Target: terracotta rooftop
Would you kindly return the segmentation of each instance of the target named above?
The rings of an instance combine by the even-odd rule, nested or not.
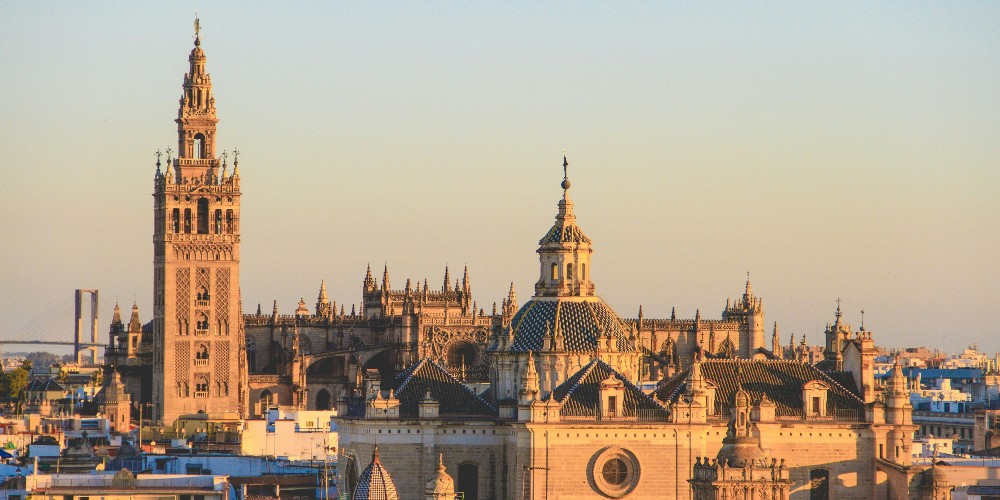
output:
[[[743,388],[750,396],[751,401],[756,402],[765,395],[777,405],[776,412],[778,416],[801,416],[803,407],[802,384],[812,380],[819,380],[829,385],[828,404],[836,410],[849,410],[858,416],[863,415],[864,403],[858,396],[849,372],[830,373],[824,372],[809,364],[783,360],[754,360],[732,359],[727,360],[707,360],[701,363],[702,376],[715,384],[717,388],[715,401],[718,408],[728,407],[734,399],[736,392]],[[665,381],[656,392],[658,400],[674,402],[684,392],[688,374],[686,370]],[[850,388],[844,386],[850,377]]]
[[[429,391],[432,397],[439,402],[439,415],[444,416],[450,415],[496,417],[498,411],[490,404],[465,386],[447,370],[432,360],[425,358],[397,377],[395,383],[395,396],[400,402],[400,415],[404,417],[416,417],[419,411],[418,404]]]
[[[602,360],[594,360],[579,370],[551,393],[545,400],[552,398],[563,406],[559,414],[566,416],[594,416],[597,410],[601,383],[612,377],[622,382],[624,386],[624,399],[621,417],[630,417],[642,412],[646,417],[651,412],[657,413],[665,419],[669,411],[649,396],[644,393]]]

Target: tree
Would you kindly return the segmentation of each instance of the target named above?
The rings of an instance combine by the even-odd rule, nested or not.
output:
[[[17,398],[27,385],[29,371],[22,367],[21,367],[0,374],[0,395],[12,398]]]

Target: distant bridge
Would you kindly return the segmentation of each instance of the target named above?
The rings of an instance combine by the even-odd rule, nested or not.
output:
[[[73,341],[55,341],[33,340],[0,340],[0,345],[52,345],[69,346],[92,347],[97,348],[106,347],[106,344],[94,343],[77,343]]]
[[[0,341],[0,345],[21,345],[72,346],[76,360],[80,363],[87,362],[96,366],[98,355],[98,350],[107,345],[98,341],[99,335],[98,315],[99,303],[97,290],[87,289],[76,289],[72,299],[51,306],[43,313],[24,326],[16,329],[16,333]],[[74,324],[72,340],[52,340],[63,336],[70,316]],[[84,325],[84,295],[89,295],[90,301],[89,321]]]

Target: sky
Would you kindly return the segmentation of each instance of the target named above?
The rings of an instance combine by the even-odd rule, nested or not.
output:
[[[139,305],[143,322],[152,316],[152,191],[156,149],[176,148],[176,115],[197,11],[219,114],[219,148],[242,152],[241,283],[245,312],[277,302],[281,313],[291,313],[301,297],[312,307],[322,278],[337,303],[358,303],[365,267],[388,268],[394,289],[410,278],[439,287],[446,264],[455,276],[468,265],[475,299],[488,312],[513,282],[521,304],[530,297],[538,273],[537,241],[553,223],[566,150],[578,222],[593,242],[592,277],[601,296],[623,316],[667,317],[674,306],[680,318],[718,318],[728,298],[741,295],[748,270],[769,324],[777,320],[783,344],[791,334],[818,345],[840,297],[845,319],[859,327],[861,315],[880,346],[935,346],[953,353],[973,343],[990,352],[1000,351],[1000,235],[996,220],[1000,210],[1000,64],[1000,2],[15,2],[0,0],[0,268],[0,338],[71,339],[73,289],[101,290],[100,337],[105,341],[113,302]]]

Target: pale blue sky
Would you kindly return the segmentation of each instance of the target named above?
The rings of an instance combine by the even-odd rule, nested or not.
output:
[[[568,149],[578,221],[596,245],[592,276],[600,293],[621,315],[632,316],[641,302],[648,316],[667,316],[674,305],[681,317],[718,317],[727,297],[740,294],[748,268],[770,323],[778,320],[784,343],[792,332],[817,344],[840,296],[848,319],[857,325],[862,307],[880,345],[924,344],[956,350],[973,341],[992,351],[1000,349],[1000,263],[998,159],[1000,155],[1000,2],[579,3],[210,3],[0,2],[0,232],[0,336],[34,325],[70,300],[74,288],[100,288],[103,298],[101,332],[104,337],[114,299],[139,302],[144,322],[151,317],[153,151],[176,145],[176,108],[191,45],[193,12],[199,12],[217,99],[221,147],[240,149],[244,194],[242,284],[246,311],[276,299],[285,313],[301,298],[312,306],[321,277],[337,302],[357,303],[365,265],[388,265],[394,286],[416,277],[439,287],[444,265],[470,266],[475,297],[487,311],[513,280],[522,302],[530,296],[538,268],[535,247],[555,215],[562,149]]]

